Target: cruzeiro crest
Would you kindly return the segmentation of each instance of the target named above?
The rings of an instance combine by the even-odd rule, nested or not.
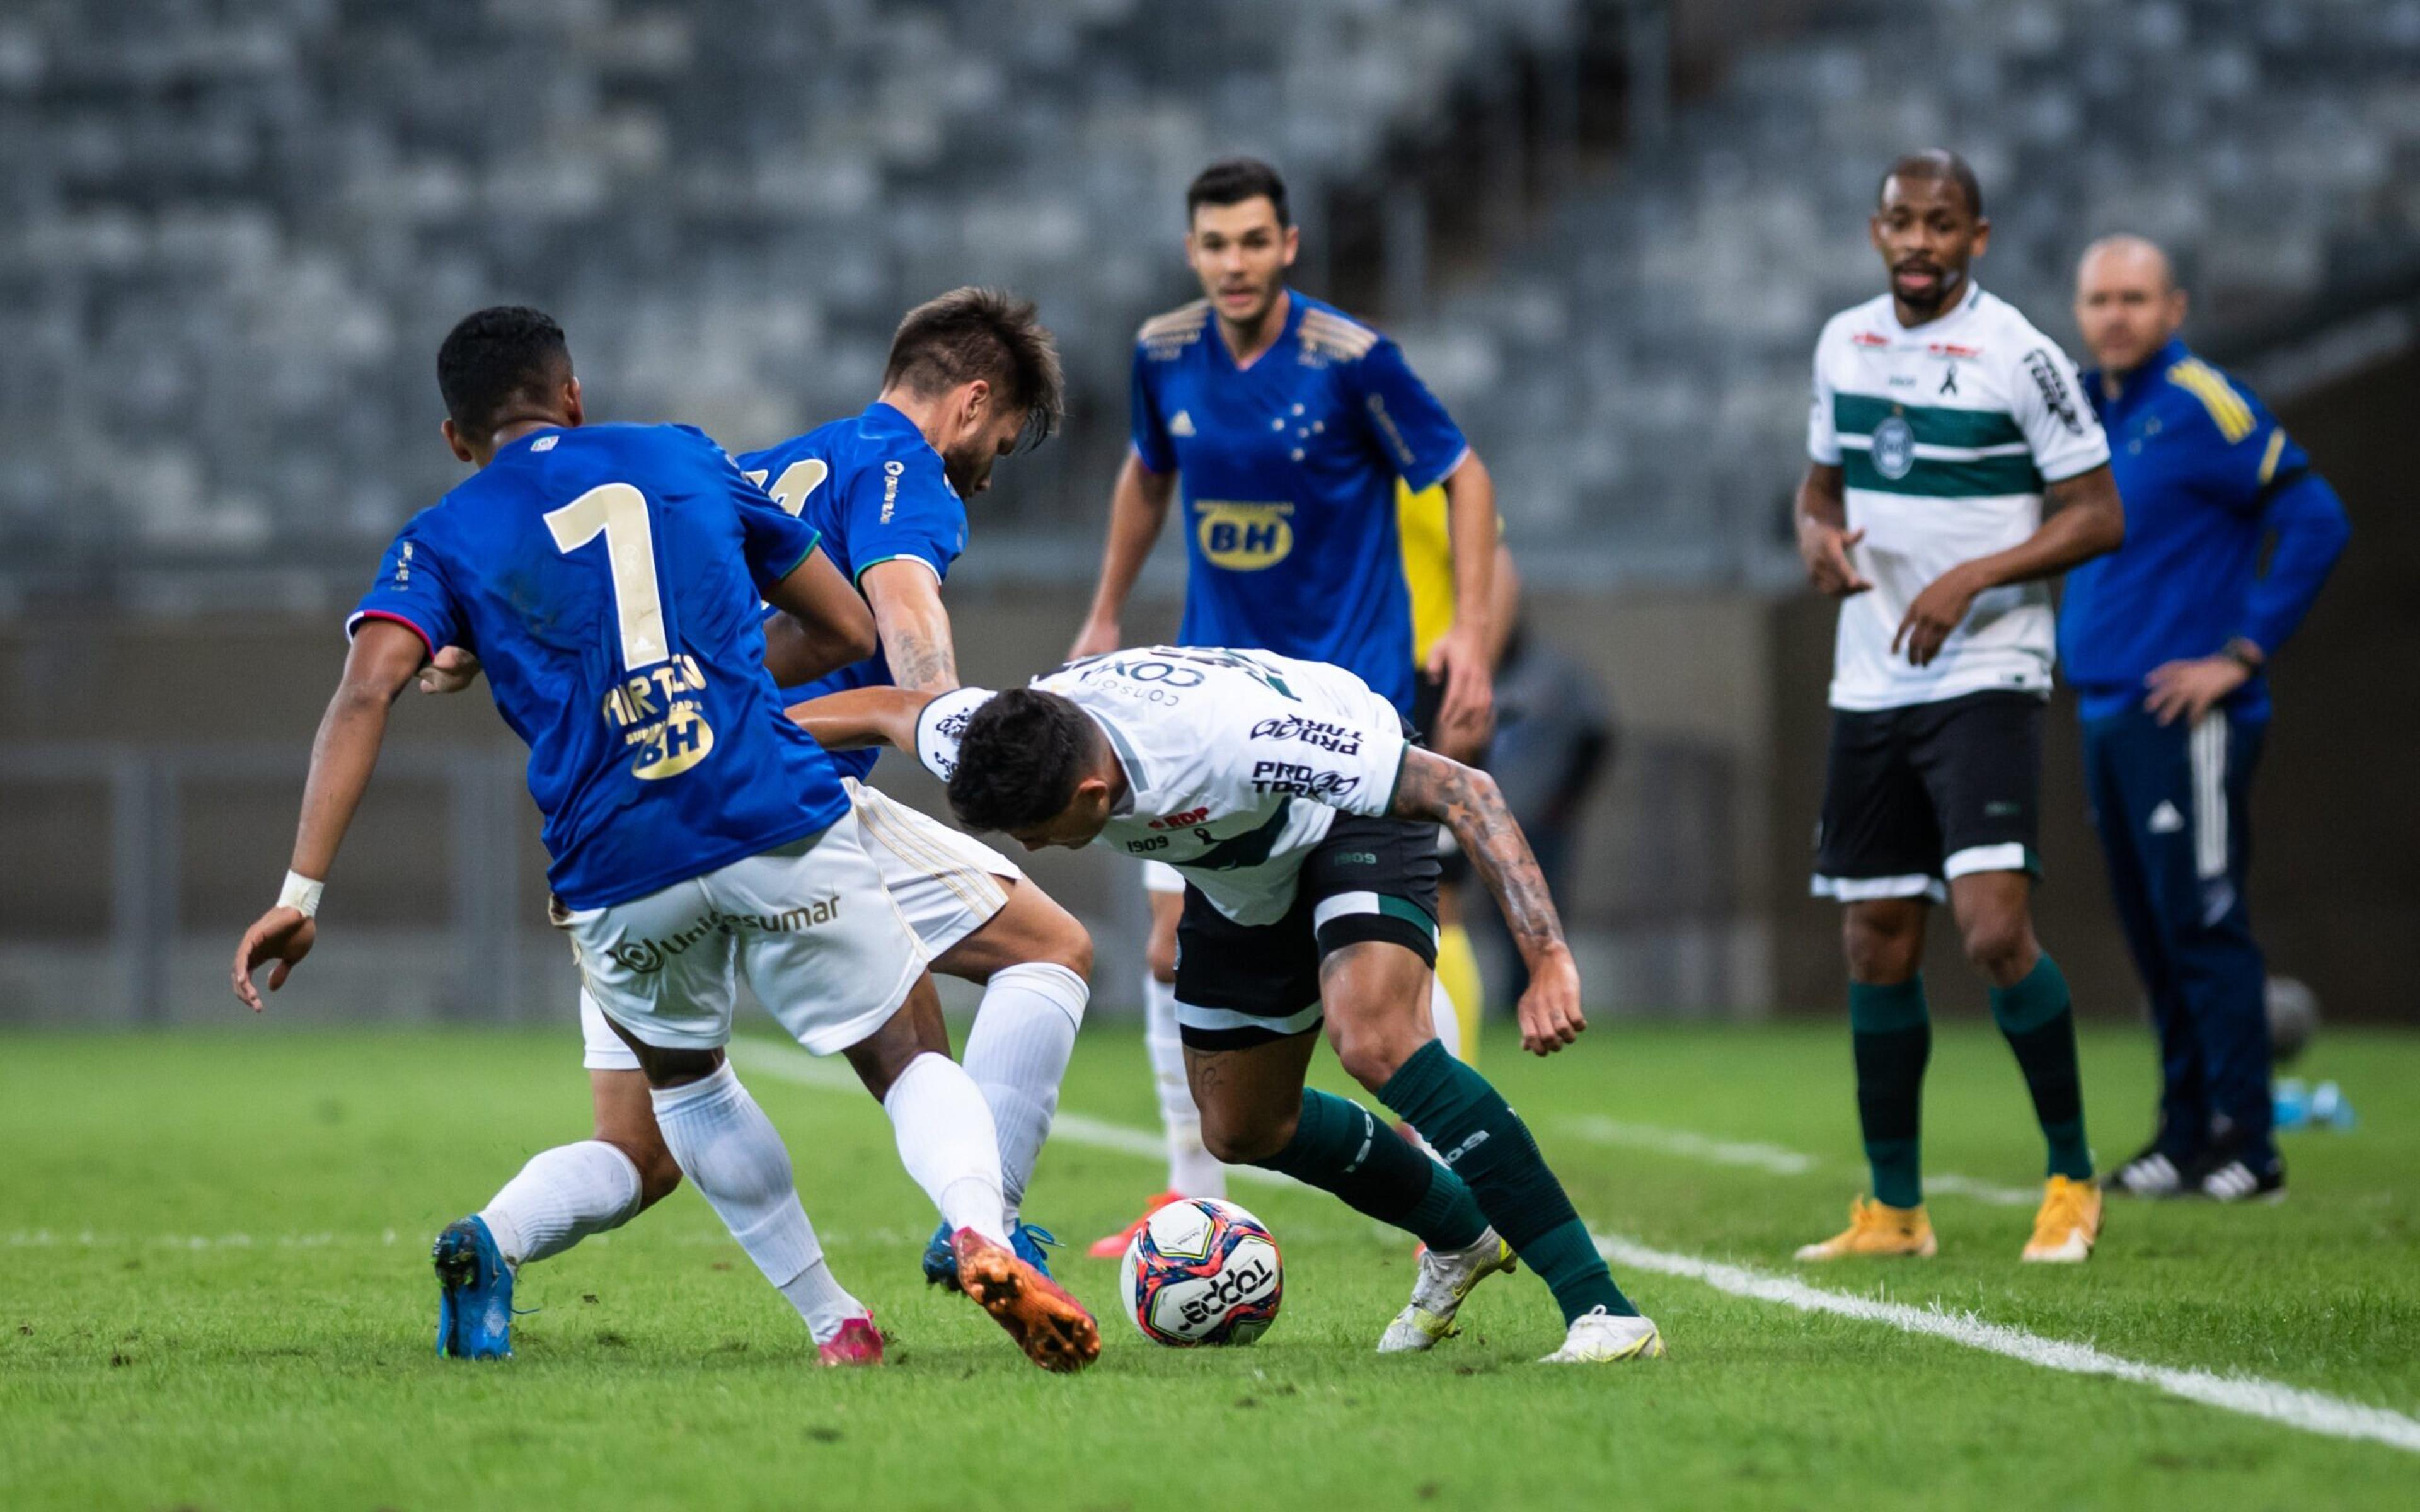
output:
[[[1897,480],[1905,477],[1913,466],[1915,441],[1912,428],[1902,415],[1893,414],[1876,426],[1871,438],[1870,458],[1876,472],[1885,479]]]

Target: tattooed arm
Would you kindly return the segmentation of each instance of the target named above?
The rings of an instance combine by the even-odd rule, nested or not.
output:
[[[862,574],[859,582],[872,609],[894,683],[900,687],[927,692],[944,692],[959,687],[950,621],[940,600],[939,583],[931,567],[919,559],[901,557],[875,564]]]
[[[1539,864],[1489,775],[1418,748],[1407,748],[1389,813],[1395,817],[1441,823],[1451,830],[1495,898],[1530,973],[1530,983],[1516,1008],[1525,1049],[1544,1057],[1570,1044],[1586,1026],[1576,969]]]

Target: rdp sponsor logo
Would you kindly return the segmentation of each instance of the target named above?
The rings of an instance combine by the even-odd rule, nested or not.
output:
[[[1206,1288],[1186,1299],[1180,1308],[1179,1326],[1187,1330],[1208,1321],[1240,1304],[1258,1299],[1275,1280],[1275,1269],[1263,1257],[1256,1256],[1218,1275]]]
[[[1298,742],[1341,754],[1357,754],[1360,749],[1360,732],[1338,724],[1291,715],[1261,721],[1251,729],[1250,737],[1257,740]]]
[[[1185,811],[1152,820],[1148,826],[1154,830],[1176,829],[1188,827],[1200,824],[1209,816],[1208,807],[1198,807]]]
[[[1357,789],[1359,777],[1314,768],[1307,764],[1269,761],[1254,763],[1252,787],[1257,792],[1319,798],[1341,797]]]

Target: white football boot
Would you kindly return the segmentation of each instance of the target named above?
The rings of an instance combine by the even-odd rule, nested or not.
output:
[[[1667,1351],[1654,1322],[1639,1316],[1613,1316],[1601,1306],[1572,1321],[1564,1346],[1541,1359],[1539,1363],[1609,1363],[1635,1359],[1662,1357]]]
[[[1459,1307],[1478,1283],[1492,1274],[1512,1273],[1518,1264],[1511,1246],[1490,1226],[1474,1244],[1458,1251],[1423,1250],[1418,1261],[1419,1269],[1409,1304],[1388,1324],[1376,1348],[1379,1353],[1424,1351],[1459,1331],[1454,1320]]]

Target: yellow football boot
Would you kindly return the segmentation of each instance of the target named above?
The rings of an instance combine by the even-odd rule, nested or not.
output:
[[[2051,1176],[2046,1184],[2044,1199],[2037,1214],[2032,1236],[2022,1253],[2022,1259],[2028,1262],[2080,1263],[2089,1257],[2101,1231],[2103,1207],[2102,1193],[2098,1181],[2071,1180],[2061,1176]]]
[[[1937,1253],[1937,1242],[1925,1210],[1921,1205],[1912,1209],[1896,1209],[1861,1196],[1852,1200],[1850,1227],[1827,1240],[1799,1247],[1793,1257],[1800,1261],[1823,1261],[1850,1257],[1931,1257]]]

